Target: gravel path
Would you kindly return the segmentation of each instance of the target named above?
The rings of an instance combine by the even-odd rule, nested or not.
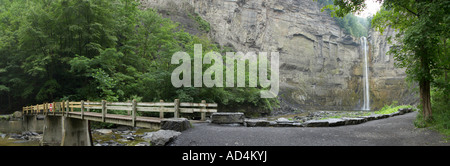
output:
[[[200,123],[194,124],[194,127],[185,131],[174,141],[169,145],[174,146],[443,146],[450,146],[450,142],[443,139],[444,136],[432,130],[426,129],[415,128],[413,122],[418,112],[414,112],[403,115],[372,121],[357,125],[334,127],[324,127],[318,128],[302,127],[298,128],[290,127],[241,127],[223,126],[214,124],[204,123]]]

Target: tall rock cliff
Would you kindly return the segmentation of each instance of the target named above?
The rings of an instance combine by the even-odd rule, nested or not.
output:
[[[318,3],[311,0],[141,0],[142,8],[155,8],[159,10],[170,11],[175,13],[192,12],[198,13],[202,18],[210,23],[211,27],[209,35],[212,40],[223,46],[228,46],[245,53],[250,51],[261,52],[269,52],[278,51],[280,55],[280,89],[279,98],[286,104],[305,110],[351,110],[360,109],[363,104],[363,65],[364,55],[360,45],[360,39],[356,39],[343,31],[329,14],[325,12],[321,12]],[[372,31],[369,39],[369,73],[371,109],[379,109],[384,105],[396,101],[409,104],[417,101],[405,81],[405,70],[394,68],[394,58],[385,54],[390,47],[386,40],[386,35],[391,35],[395,32],[391,29],[383,35]]]

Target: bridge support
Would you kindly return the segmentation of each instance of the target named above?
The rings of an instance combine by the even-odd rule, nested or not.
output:
[[[63,117],[55,116],[46,116],[44,122],[44,129],[43,136],[41,144],[43,146],[57,146],[61,145],[62,135],[62,121]]]
[[[23,123],[22,121],[23,129],[24,131],[41,132],[42,132],[43,122],[44,117],[41,115],[24,115],[23,118]]]
[[[88,120],[84,120],[71,118],[63,117],[63,121],[62,138],[61,146],[92,146],[92,140],[89,127],[89,122]]]
[[[46,116],[45,120],[43,137],[42,144],[44,146],[92,146],[92,141],[89,126],[89,120],[83,120],[77,119],[58,116]]]

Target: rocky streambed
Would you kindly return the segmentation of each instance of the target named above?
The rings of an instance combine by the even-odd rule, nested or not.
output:
[[[94,146],[163,146],[171,141],[181,134],[181,132],[170,130],[156,130],[158,131],[148,129],[136,128],[122,126],[114,129],[97,129],[92,131],[92,138]]]
[[[39,146],[39,143],[42,139],[42,133],[33,132],[29,131],[24,131],[26,132],[18,133],[7,133],[9,134],[4,133],[0,133],[0,146]]]
[[[110,129],[97,129],[91,130],[93,145],[96,146],[163,146],[167,144],[181,134],[181,132],[170,130],[155,130],[122,126],[116,128]],[[43,136],[43,133],[34,132],[28,131],[20,133],[0,133],[0,146],[39,146]]]

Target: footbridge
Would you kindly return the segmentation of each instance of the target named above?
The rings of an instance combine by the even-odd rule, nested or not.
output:
[[[75,102],[67,101],[47,103],[23,107],[24,122],[33,123],[38,115],[45,115],[42,144],[44,146],[91,146],[92,144],[89,123],[91,121],[146,128],[157,129],[161,129],[161,122],[167,119],[179,119],[181,114],[185,114],[200,113],[201,120],[205,120],[206,114],[209,113],[217,112],[217,103],[206,103],[204,100],[200,103],[186,103],[180,102],[177,98],[172,102],[165,102],[161,99],[160,102],[136,102],[136,100],[128,102],[109,102],[104,100],[100,102],[93,102],[87,101]],[[166,119],[165,115],[169,114],[174,115]],[[155,117],[150,115],[157,115]]]

